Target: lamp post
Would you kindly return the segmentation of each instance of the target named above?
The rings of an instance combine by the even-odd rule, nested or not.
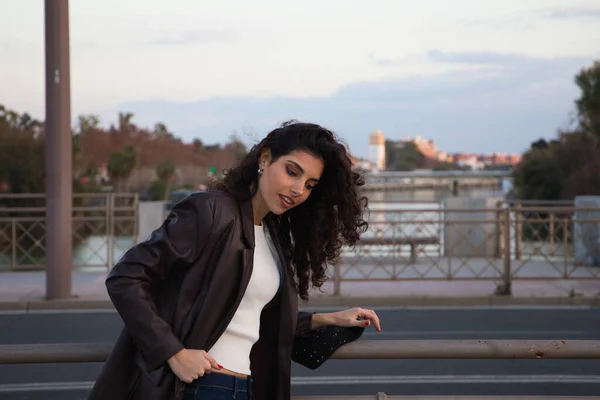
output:
[[[46,88],[45,107],[46,209],[46,298],[51,299],[62,299],[71,297],[72,285],[72,138],[70,123],[71,116],[70,103],[70,69],[68,0],[45,0],[45,81]]]

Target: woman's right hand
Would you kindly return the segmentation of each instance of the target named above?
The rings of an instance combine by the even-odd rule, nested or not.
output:
[[[219,370],[223,368],[204,350],[183,349],[172,357],[167,361],[170,368],[181,381],[188,383],[190,383],[202,376],[209,373],[213,370]]]

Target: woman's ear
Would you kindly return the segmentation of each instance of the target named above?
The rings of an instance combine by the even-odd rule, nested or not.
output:
[[[270,149],[265,147],[261,152],[259,159],[259,166],[262,170],[263,169],[269,165],[271,158],[271,153]]]

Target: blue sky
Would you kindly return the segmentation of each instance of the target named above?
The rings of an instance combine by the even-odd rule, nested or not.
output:
[[[207,143],[224,142],[234,131],[250,145],[281,122],[292,118],[321,123],[339,133],[357,155],[366,155],[368,133],[379,128],[391,140],[417,135],[433,139],[445,151],[520,152],[538,137],[553,137],[558,129],[567,125],[577,91],[572,76],[600,56],[600,0],[401,0],[358,2],[332,0],[304,1],[265,0],[208,2],[189,0],[156,1],[126,0],[74,0],[70,2],[71,34],[72,116],[91,113],[100,115],[103,126],[115,121],[118,111],[135,112],[134,122],[146,127],[160,121],[188,142],[197,136]],[[44,2],[40,0],[0,0],[0,103],[22,112],[27,111],[39,118],[44,118]]]

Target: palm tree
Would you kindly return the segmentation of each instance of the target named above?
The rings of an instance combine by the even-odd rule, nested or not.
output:
[[[156,172],[159,180],[163,182],[164,187],[163,200],[167,200],[170,190],[173,179],[175,175],[175,167],[169,159],[165,159],[160,162],[156,167]]]
[[[124,133],[129,132],[133,127],[134,129],[134,123],[133,125],[132,121],[134,114],[129,112],[125,113],[119,112],[119,131],[120,133]]]
[[[108,170],[112,179],[114,180],[117,191],[125,189],[126,187],[125,183],[137,165],[138,157],[137,150],[132,146],[125,146],[122,151],[111,153],[108,163]]]

